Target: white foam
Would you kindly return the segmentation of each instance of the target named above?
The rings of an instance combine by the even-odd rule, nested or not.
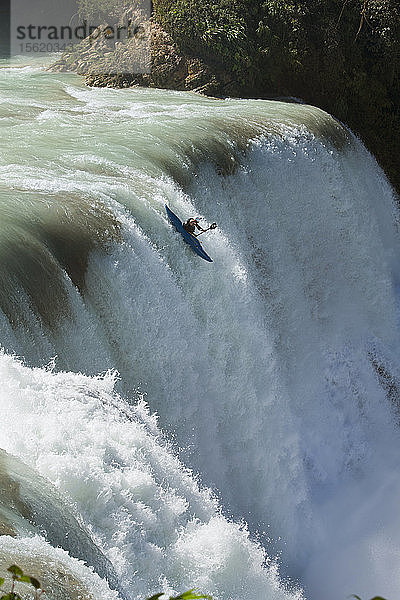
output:
[[[286,593],[280,586],[275,566],[266,567],[263,550],[251,541],[245,529],[227,521],[219,513],[218,505],[207,489],[200,489],[191,473],[184,468],[174,456],[142,400],[132,408],[113,394],[114,376],[109,373],[103,377],[89,378],[79,374],[55,373],[41,369],[29,369],[3,354],[0,361],[2,420],[0,446],[21,459],[54,483],[78,513],[112,563],[120,579],[120,586],[132,597],[139,598],[161,589],[181,592],[194,586],[214,595],[215,599],[300,600],[301,593]],[[53,551],[49,549],[49,561]]]

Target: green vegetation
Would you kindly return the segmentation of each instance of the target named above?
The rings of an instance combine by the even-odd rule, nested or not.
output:
[[[231,74],[236,94],[247,97],[295,96],[325,109],[347,124],[359,135],[386,169],[394,184],[400,189],[400,174],[397,168],[397,159],[400,149],[400,7],[397,0],[256,0],[153,0],[155,17],[168,32],[183,53],[199,57],[218,71]]]
[[[21,568],[16,565],[11,565],[7,570],[12,576],[12,583],[10,592],[3,594],[0,598],[0,600],[22,600],[21,596],[15,592],[15,586],[17,582],[23,582],[32,585],[35,590],[34,595],[34,599],[37,600],[45,592],[41,588],[39,581],[35,578],[31,576],[24,574]],[[5,579],[0,577],[0,588],[4,583]]]
[[[375,597],[370,600],[385,600],[385,599],[379,596],[375,596]],[[361,600],[361,598],[360,597],[356,595],[352,595],[351,597],[356,599],[357,600]]]
[[[244,0],[219,0],[215,2],[204,0],[156,0],[153,4],[156,18],[171,36],[180,49],[189,55],[198,57],[222,70],[228,68],[238,82],[238,87],[248,88],[251,79],[255,76],[255,65],[252,60],[257,53],[257,49],[252,38],[249,34],[251,25],[257,12],[257,3]]]

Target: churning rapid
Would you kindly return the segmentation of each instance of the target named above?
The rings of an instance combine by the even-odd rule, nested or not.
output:
[[[42,67],[17,63],[0,68],[0,302],[1,382],[0,481],[0,576],[13,561],[43,580],[49,598],[140,599],[160,591],[181,592],[194,587],[220,600],[341,600],[354,593],[366,598],[379,594],[394,600],[400,593],[399,449],[400,443],[399,219],[393,191],[374,159],[351,133],[321,110],[303,105],[269,101],[204,99],[193,94],[138,89],[88,89],[76,75],[47,73]],[[201,237],[213,264],[197,257],[167,221],[165,202],[182,218],[198,215],[219,228]]]

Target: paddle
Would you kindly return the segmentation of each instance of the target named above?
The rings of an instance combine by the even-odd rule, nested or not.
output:
[[[212,223],[208,228],[201,232],[197,234],[195,234],[195,237],[197,237],[203,233],[209,230],[212,230],[216,228],[217,226],[217,224],[216,223]]]

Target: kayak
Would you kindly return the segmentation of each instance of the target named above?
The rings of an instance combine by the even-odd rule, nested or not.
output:
[[[204,250],[202,247],[201,243],[197,238],[197,237],[191,234],[184,229],[182,222],[169,208],[166,204],[165,206],[167,215],[171,223],[182,236],[183,238],[200,257],[209,262],[213,262],[212,260]]]

